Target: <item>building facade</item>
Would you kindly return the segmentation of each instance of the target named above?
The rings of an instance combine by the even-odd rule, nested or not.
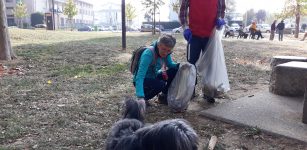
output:
[[[75,0],[74,2],[77,8],[78,13],[77,14],[73,19],[72,22],[74,26],[74,27],[78,28],[85,25],[93,25],[94,23],[94,15],[93,4],[90,3],[89,0]],[[66,0],[54,0],[55,20],[55,24],[56,28],[65,28],[70,27],[70,21],[67,16],[63,13],[66,4]],[[52,0],[49,0],[49,12],[52,12]]]
[[[97,23],[98,24],[102,25],[106,27],[110,27],[115,30],[120,29],[121,27],[121,9],[121,5],[119,4],[114,3],[110,2],[102,5],[102,9],[96,12],[96,16],[95,16],[97,19],[98,20]]]
[[[26,5],[27,11],[27,17],[23,21],[29,24],[31,23],[31,22],[30,18],[32,13],[39,12],[43,13],[43,14],[47,13],[51,13],[53,12],[52,1],[54,2],[55,23],[55,27],[58,28],[65,28],[69,26],[70,26],[69,20],[68,20],[67,16],[63,14],[63,11],[65,7],[67,0],[6,0],[5,1],[8,24],[9,26],[16,25],[16,19],[13,12],[18,2],[21,1]],[[73,0],[76,5],[78,13],[74,17],[72,21],[76,28],[77,27],[84,25],[93,25],[94,21],[94,15],[93,4],[90,3],[90,0]]]
[[[16,22],[15,17],[13,12],[16,6],[16,0],[5,0],[5,2],[6,12],[8,25],[11,26],[16,25],[15,22],[15,20]]]

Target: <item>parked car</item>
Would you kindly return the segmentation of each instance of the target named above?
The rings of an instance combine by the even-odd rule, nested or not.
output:
[[[183,32],[183,28],[181,27],[177,27],[179,28],[175,28],[171,31],[174,33],[182,33]]]
[[[150,24],[144,24],[141,26],[141,30],[139,31],[144,32],[152,32],[152,30],[153,26]],[[155,28],[156,32],[160,32],[160,28],[159,30],[157,27]]]
[[[93,30],[95,29],[90,26],[85,26],[80,28],[79,27],[78,31],[95,31]]]
[[[165,30],[163,25],[156,25],[156,27],[162,31],[164,31]]]
[[[269,24],[257,24],[257,30],[258,28],[261,32],[270,33],[271,27]]]
[[[33,27],[38,28],[46,28],[48,27],[44,24],[37,24]]]
[[[230,25],[229,30],[232,31],[238,31],[240,28],[239,24],[235,23],[234,23]]]

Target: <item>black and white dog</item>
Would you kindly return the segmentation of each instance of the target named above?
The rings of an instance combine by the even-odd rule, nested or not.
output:
[[[198,137],[196,133],[186,121],[182,119],[175,119],[162,121],[145,127],[143,122],[138,120],[145,116],[144,115],[142,108],[145,108],[143,102],[139,102],[131,99],[130,100],[126,100],[125,104],[124,119],[121,120],[115,123],[112,128],[107,139],[106,146],[106,150],[197,150],[198,146]]]

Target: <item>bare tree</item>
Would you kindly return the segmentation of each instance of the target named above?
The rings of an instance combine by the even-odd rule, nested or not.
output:
[[[25,4],[21,1],[20,0],[17,4],[15,9],[14,10],[14,14],[17,19],[17,24],[20,28],[24,28],[23,25],[23,20],[27,15],[27,8]]]
[[[7,26],[7,21],[5,5],[4,0],[0,0],[0,60],[10,60],[16,58],[16,57],[12,50],[10,41],[9,34]]]
[[[126,3],[126,18],[128,23],[128,27],[131,27],[133,19],[135,19],[137,17],[136,10],[136,9],[132,4],[128,3],[127,5]]]
[[[176,0],[176,1],[171,3],[171,6],[174,12],[177,12],[175,13],[179,14],[180,8],[180,7],[182,0]]]
[[[163,1],[164,0],[143,0],[142,3],[148,11],[147,12],[151,14],[152,14],[153,18],[153,34],[157,33],[155,32],[156,30],[155,31],[156,23],[155,17],[156,13],[156,9],[157,9],[161,8],[159,7],[165,4]]]
[[[266,11],[262,9],[258,10],[258,12],[256,14],[257,22],[260,23],[264,22],[266,20],[267,14],[266,16]]]
[[[286,0],[286,2],[283,10],[282,13],[277,15],[278,18],[284,19],[290,17],[295,17],[296,22],[295,33],[295,38],[298,38],[299,32],[300,17],[307,14],[307,0]]]
[[[255,13],[254,9],[249,9],[251,10],[246,11],[243,16],[244,16],[243,21],[247,24],[245,25],[251,24],[251,23],[255,18]]]

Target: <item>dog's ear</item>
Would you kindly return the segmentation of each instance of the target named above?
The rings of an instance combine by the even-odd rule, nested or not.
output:
[[[132,119],[136,119],[140,121],[144,121],[145,117],[145,111],[146,105],[144,101],[139,101],[132,98],[126,98],[125,102],[124,100],[123,113],[123,119],[126,118]]]
[[[139,129],[143,127],[143,123],[135,119],[124,119],[117,122],[113,125],[106,141],[106,150],[123,150],[121,149],[129,150],[131,150],[126,147],[129,147],[128,143],[133,143],[136,137],[134,135],[135,132]],[[134,147],[134,143],[133,145],[130,145],[130,147]],[[130,149],[133,150],[133,149],[134,148]]]
[[[138,130],[135,134],[140,138],[141,144],[141,148],[145,150],[157,150],[155,149],[164,150],[170,150],[174,149],[179,150],[197,150],[198,146],[198,137],[196,133],[185,120],[181,119],[174,119],[172,120],[168,120],[160,122],[150,126],[148,126]]]

